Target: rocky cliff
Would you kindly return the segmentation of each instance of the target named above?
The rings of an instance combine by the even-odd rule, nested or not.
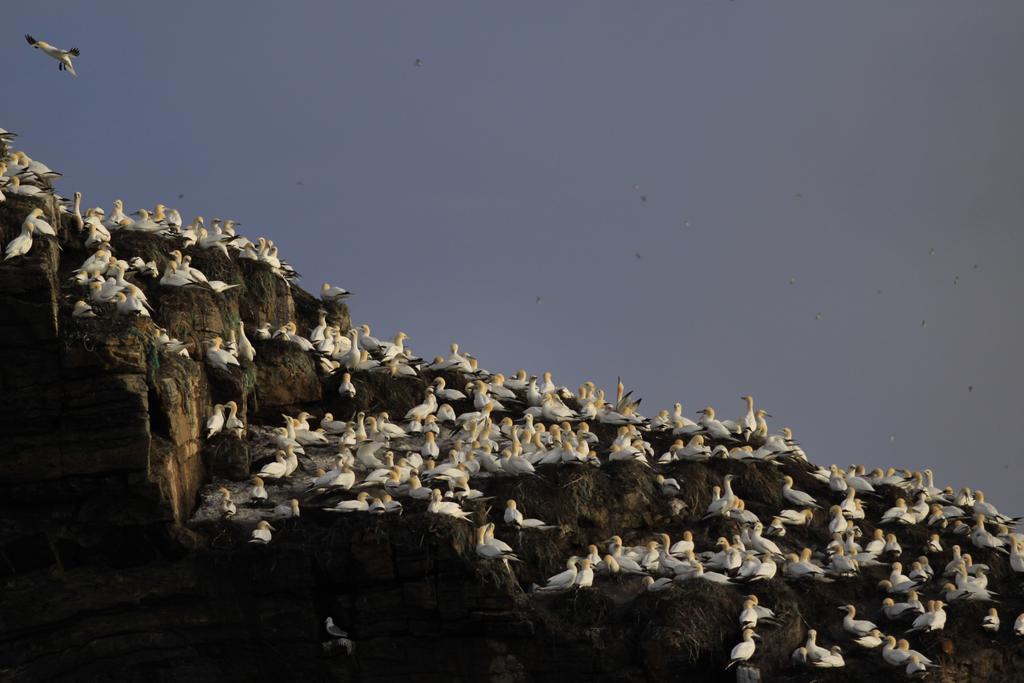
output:
[[[426,502],[405,500],[403,515],[343,515],[325,509],[351,493],[307,491],[313,465],[331,462],[337,446],[307,447],[302,481],[267,485],[275,502],[301,495],[302,516],[274,521],[274,539],[266,545],[247,543],[258,510],[247,509],[227,520],[215,512],[216,487],[225,486],[239,499],[249,477],[270,454],[268,428],[281,425],[281,414],[330,412],[339,420],[386,411],[396,420],[421,401],[436,376],[462,388],[473,378],[463,372],[421,369],[415,378],[393,378],[388,373],[354,372],[355,397],[338,395],[339,373],[325,373],[316,356],[285,340],[254,340],[256,360],[225,372],[203,362],[203,341],[234,329],[296,322],[300,334],[315,327],[320,307],[344,333],[351,326],[346,305],[323,303],[263,264],[193,247],[183,250],[206,275],[238,286],[221,294],[199,287],[166,287],[134,275],[153,308],[152,318],[104,313],[91,320],[70,315],[83,290],[71,277],[92,251],[52,195],[32,198],[9,195],[0,205],[0,242],[7,244],[36,206],[58,231],[58,239],[38,237],[30,254],[0,264],[0,572],[0,680],[94,680],[395,680],[737,680],[724,666],[740,634],[737,617],[749,593],[776,611],[779,625],[764,629],[753,662],[764,681],[903,679],[903,668],[887,665],[877,651],[859,650],[843,631],[838,605],[853,603],[877,623],[888,563],[826,583],[773,580],[739,586],[691,578],[663,592],[645,592],[637,577],[600,577],[593,586],[551,595],[530,594],[529,587],[562,570],[567,558],[616,535],[640,546],[660,532],[675,538],[690,529],[698,550],[712,550],[718,537],[733,538],[741,525],[724,516],[703,519],[715,486],[727,475],[750,511],[767,521],[782,508],[781,476],[822,501],[836,498],[805,462],[795,458],[766,463],[724,458],[651,467],[639,462],[609,462],[605,456],[617,428],[596,424],[601,467],[539,466],[537,476],[474,480],[487,497],[462,504],[476,522],[498,521],[498,535],[515,548],[520,563],[483,562],[475,553],[474,524],[425,512]],[[1003,628],[992,636],[979,628],[988,604],[954,603],[945,630],[911,637],[915,647],[936,662],[929,676],[942,681],[1020,680],[1024,648],[1009,626],[1024,607],[1024,594],[1004,552],[970,548],[974,561],[988,563],[990,583],[1000,594]],[[817,628],[820,642],[842,645],[847,666],[826,671],[795,667],[789,656],[805,639],[808,627]],[[171,246],[167,237],[118,230],[110,241],[115,255],[153,260],[163,273]],[[235,401],[248,428],[241,440],[225,433],[205,440],[204,426],[214,404]],[[781,546],[823,548],[830,540],[827,513],[819,510],[811,527],[791,527]],[[558,529],[523,531],[500,523],[504,501],[511,498]],[[878,526],[878,516],[906,492],[895,486],[880,486],[859,526],[866,541]],[[922,552],[930,531],[915,525],[897,531],[908,562]],[[940,571],[950,561],[952,544],[971,545],[950,530],[930,563]],[[159,328],[185,343],[191,358],[169,353],[158,340]],[[660,456],[674,441],[671,430],[651,431],[645,438]],[[327,616],[350,635],[351,650],[324,631]],[[667,496],[654,478],[658,472],[682,483],[678,495]],[[883,627],[901,637],[907,623]]]

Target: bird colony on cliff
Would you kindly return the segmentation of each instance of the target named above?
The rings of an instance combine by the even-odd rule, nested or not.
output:
[[[532,535],[565,533],[561,519],[515,499],[494,499],[495,483],[512,478],[539,483],[559,468],[615,468],[626,462],[651,481],[674,515],[673,530],[632,538],[628,531],[592,540],[563,561],[564,571],[520,588],[540,602],[555,594],[627,585],[636,595],[672,591],[681,585],[719,584],[745,595],[727,667],[756,667],[761,640],[770,638],[779,616],[753,593],[764,582],[812,585],[843,582],[864,586],[860,603],[834,605],[834,622],[845,638],[821,644],[818,635],[826,624],[808,624],[804,641],[790,656],[794,668],[842,668],[850,656],[877,658],[911,678],[930,675],[935,662],[911,643],[923,633],[942,631],[966,603],[984,603],[989,609],[976,628],[993,634],[1005,629],[1024,636],[1024,615],[1005,610],[989,575],[1024,576],[1024,538],[1014,530],[1018,520],[1004,514],[978,490],[937,486],[930,471],[812,464],[790,429],[771,430],[768,413],[746,395],[738,419],[722,419],[711,405],[688,417],[679,403],[648,418],[620,380],[611,396],[591,381],[573,389],[557,383],[552,373],[492,372],[453,342],[448,354],[425,361],[414,354],[403,331],[386,340],[374,337],[368,324],[343,329],[321,311],[317,325],[304,330],[295,322],[235,327],[195,345],[156,327],[161,353],[181,355],[221,373],[240,373],[256,359],[258,342],[277,338],[308,354],[323,377],[334,377],[340,399],[356,399],[362,377],[423,380],[421,401],[402,414],[351,410],[347,415],[300,413],[282,416],[278,425],[249,425],[237,401],[207,406],[205,437],[247,440],[262,452],[244,485],[227,481],[211,482],[196,514],[246,526],[250,544],[273,544],[309,508],[351,519],[381,515],[429,516],[472,527],[474,559],[515,577],[521,560],[516,546]],[[186,223],[178,211],[162,204],[128,214],[121,199],[109,209],[83,206],[80,192],[61,200],[61,223],[83,240],[91,255],[75,270],[72,285],[79,294],[66,303],[72,319],[151,317],[155,313],[145,292],[150,288],[203,288],[220,297],[238,285],[210,278],[191,263],[195,254],[210,251],[230,260],[250,260],[288,284],[297,276],[270,239],[243,237],[235,220],[196,216]],[[32,254],[38,240],[60,240],[59,229],[45,219],[42,201],[55,197],[52,183],[61,175],[19,150],[0,161],[0,201],[25,201],[20,233],[5,245],[4,260],[15,265]],[[153,234],[164,247],[165,267],[140,254],[116,252],[110,241],[120,231]],[[687,467],[709,468],[732,462],[757,475],[761,490],[736,491],[736,474],[711,474],[696,485],[680,474]],[[338,303],[351,293],[326,282],[319,292],[324,303]],[[329,618],[326,632],[352,648],[358,645]],[[699,545],[712,527],[723,531],[709,545]],[[0,141],[11,144],[15,136],[0,128]],[[69,51],[57,59],[72,72]],[[683,501],[707,501],[698,510]],[[712,479],[710,490],[692,491]]]

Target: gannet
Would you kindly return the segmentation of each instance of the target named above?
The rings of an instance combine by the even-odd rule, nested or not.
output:
[[[818,508],[822,507],[817,502],[815,498],[807,493],[793,488],[793,481],[792,477],[788,475],[783,475],[783,483],[782,495],[785,500],[798,506],[805,507]]]
[[[335,506],[324,509],[328,511],[349,513],[350,512],[368,512],[370,507],[368,502],[369,494],[365,492],[359,492],[354,500],[346,500],[338,502]]]
[[[72,58],[80,56],[80,50],[76,48],[65,50],[55,47],[46,42],[36,40],[29,34],[25,34],[25,38],[29,45],[40,50],[58,62],[58,71],[67,71],[73,76],[78,76],[72,63]]]
[[[159,282],[162,286],[185,286],[195,284],[185,271],[181,270],[175,261],[169,261],[164,273]]]
[[[89,304],[83,300],[76,301],[72,315],[73,318],[94,318],[98,317]]]
[[[34,229],[29,224],[24,223],[20,234],[11,240],[6,247],[4,261],[29,253],[33,245],[32,233]]]
[[[428,506],[427,511],[434,514],[450,516],[465,521],[471,521],[471,513],[461,509],[458,503],[443,501],[443,497],[442,492],[438,489],[433,489],[431,496],[431,501]]]
[[[673,497],[679,495],[681,488],[679,482],[674,478],[667,478],[660,474],[656,475],[656,482],[662,495]]]
[[[998,612],[996,608],[989,608],[987,615],[983,618],[981,628],[987,632],[993,633],[998,632],[1000,625],[1000,620]]]
[[[117,311],[122,314],[136,314],[142,316],[149,317],[149,314],[142,301],[134,296],[129,296],[122,292],[116,292],[114,295]]]
[[[245,427],[244,422],[237,417],[238,408],[238,404],[233,400],[225,404],[229,411],[228,415],[225,417],[224,428],[229,431],[234,432],[237,438],[241,438],[244,433]]]
[[[274,507],[271,512],[271,516],[279,519],[296,518],[300,517],[301,512],[298,500],[293,498],[286,504],[280,504]]]
[[[749,660],[755,652],[754,631],[749,628],[745,628],[742,632],[742,638],[741,642],[734,646],[730,654],[730,660],[725,668],[728,669],[740,662],[744,662]]]
[[[975,514],[975,525],[972,530],[970,536],[972,543],[975,547],[986,549],[993,549],[1005,552],[1006,541],[995,536],[985,528],[985,515],[981,513]],[[979,507],[976,502],[975,508]]]
[[[1015,619],[1013,626],[1013,631],[1015,635],[1020,636],[1024,636],[1024,611]]]
[[[916,618],[908,632],[919,631],[934,631],[943,629],[946,621],[946,613],[943,609],[944,603],[940,600],[928,601],[927,611]]]
[[[865,636],[873,631],[877,631],[877,626],[870,621],[855,619],[856,613],[856,606],[849,604],[838,608],[841,611],[845,611],[846,615],[843,620],[843,628],[849,633],[855,636],[860,637]]]
[[[818,668],[840,668],[845,666],[845,661],[842,655],[841,647],[837,646],[833,646],[827,655],[819,659],[810,661],[811,666]]]
[[[342,379],[339,385],[338,391],[339,395],[351,398],[356,395],[356,390],[351,380],[351,374],[347,372],[342,374]]]
[[[225,422],[225,417],[223,411],[224,406],[221,404],[216,404],[213,409],[213,412],[206,422],[207,439],[218,433],[223,429]]]
[[[46,220],[42,218],[44,211],[40,208],[34,208],[26,217],[22,224],[23,231],[26,227],[30,226],[35,233],[54,237],[58,236],[54,229]]]
[[[257,523],[256,527],[252,532],[249,542],[251,543],[266,544],[271,541],[273,528],[267,521],[262,520]]]
[[[259,472],[259,477],[270,479],[279,479],[286,476],[288,468],[285,459],[285,452],[280,450],[275,453],[275,458],[273,462],[266,463]]]
[[[39,187],[29,184],[28,185],[22,184],[21,178],[15,175],[9,178],[9,182],[5,187],[8,193],[12,195],[31,197],[35,197],[45,193]]]
[[[343,288],[331,285],[325,282],[321,288],[321,299],[328,301],[340,301],[347,297],[352,295],[352,293]]]
[[[250,502],[267,501],[268,495],[264,486],[264,482],[260,476],[253,476],[252,481],[252,486],[250,489]]]
[[[715,418],[715,409],[709,406],[697,412],[702,415],[700,423],[703,429],[708,435],[718,440],[733,441],[733,434],[723,424]]]
[[[229,371],[230,366],[240,367],[239,361],[229,352],[221,348],[223,341],[221,337],[216,336],[212,339],[207,341],[208,347],[205,356],[207,363],[216,368],[223,371]]]
[[[817,645],[816,641],[817,631],[814,629],[808,629],[807,636],[804,646],[807,656],[807,662],[812,664],[817,661],[821,661],[830,655],[830,651]]]
[[[741,629],[752,629],[756,627],[758,619],[757,611],[755,610],[753,601],[746,599],[743,604],[743,608],[738,618]]]
[[[507,544],[493,542],[489,542],[487,537],[488,525],[484,525],[477,528],[476,533],[477,542],[475,548],[476,554],[483,559],[488,560],[500,559],[508,566],[508,560],[518,561],[519,559]]]
[[[579,558],[576,556],[571,556],[566,564],[567,568],[566,570],[547,579],[546,584],[542,587],[535,584],[532,587],[532,592],[563,592],[569,590],[575,583],[578,573],[576,564]]]
[[[231,501],[231,494],[229,490],[221,486],[218,490],[222,497],[220,504],[220,511],[224,517],[231,517],[235,515],[237,511],[235,504]]]
[[[861,647],[868,649],[873,649],[882,644],[882,634],[877,628],[871,630],[868,634],[854,639],[854,642]]]

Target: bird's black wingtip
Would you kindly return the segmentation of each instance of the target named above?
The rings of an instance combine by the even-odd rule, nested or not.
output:
[[[29,44],[34,46],[37,42],[30,34],[25,34],[25,38],[28,43]]]
[[[69,54],[75,56],[80,56],[80,50],[76,47],[75,47],[70,50],[69,49]]]

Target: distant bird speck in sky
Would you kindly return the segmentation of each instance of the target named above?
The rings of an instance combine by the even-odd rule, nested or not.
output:
[[[185,195],[183,193],[179,193],[178,198],[179,200],[183,199]]]
[[[969,393],[972,393],[973,391],[973,385],[969,385],[968,389]]]
[[[542,297],[538,296],[537,298],[536,296],[536,304],[541,304],[542,302]]]
[[[304,182],[302,180],[298,180],[296,183],[297,186],[304,186]]]
[[[894,442],[895,440],[895,436],[894,434],[890,434],[890,442]]]
[[[423,66],[423,60],[419,58],[416,58],[414,62],[415,66],[419,67]]]
[[[646,202],[647,200],[647,196],[642,194],[640,198],[642,202]]]
[[[934,256],[936,252],[937,251],[933,248],[932,247],[929,251],[929,255],[932,256]]]
[[[635,184],[634,183],[633,188],[635,191],[639,191],[640,187],[640,185],[639,184]]]
[[[795,284],[796,280],[796,278],[794,277],[790,277],[788,282],[791,285]]]
[[[795,197],[795,198],[799,199],[803,197],[802,193],[798,193],[794,195]]]
[[[636,252],[636,254],[635,255],[638,260],[641,259],[641,255],[640,252]]]
[[[882,294],[883,289],[877,289],[875,293],[879,295]]]
[[[954,276],[953,282],[954,286],[958,285],[959,280],[959,276]]]
[[[979,264],[975,263],[973,266],[973,269],[976,270],[979,268]]]
[[[815,319],[817,320],[821,320],[823,316],[824,315],[820,312],[819,312],[815,315]]]
[[[691,225],[690,221],[686,220],[688,221],[684,221],[684,227],[689,228]]]

